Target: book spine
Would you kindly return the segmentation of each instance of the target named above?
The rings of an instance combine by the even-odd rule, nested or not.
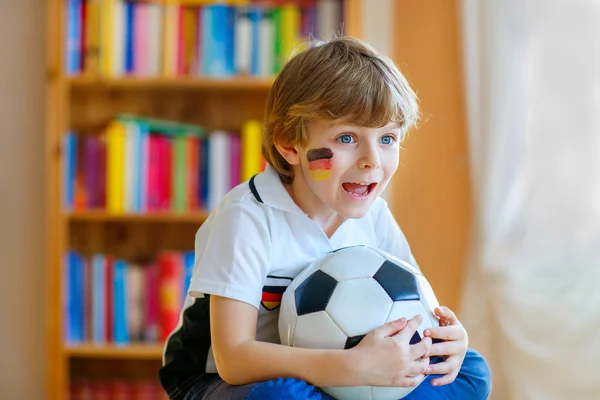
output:
[[[129,343],[128,318],[128,312],[126,292],[127,290],[127,265],[124,260],[117,259],[114,264],[113,287],[113,340],[115,344],[122,345]]]
[[[261,135],[262,127],[260,122],[256,120],[251,120],[244,123],[241,130],[242,152],[241,160],[242,164],[242,172],[241,181],[247,181],[254,175],[260,171],[261,149]]]
[[[251,45],[252,41],[251,34],[251,24],[248,13],[247,7],[241,6],[236,8],[235,15],[235,28],[234,26],[235,34],[235,49],[234,53],[235,61],[234,60],[236,73],[242,75],[246,75],[250,73],[251,51]]]
[[[158,258],[159,276],[159,328],[160,332],[159,337],[160,341],[165,341],[178,324],[179,316],[181,305],[180,301],[182,297],[182,271],[180,258],[180,254],[175,252],[162,253]]]
[[[146,289],[144,281],[144,272],[142,266],[137,264],[129,264],[126,273],[126,310],[127,328],[130,341],[142,341],[144,330],[144,299],[146,295]]]
[[[187,145],[186,147],[188,152],[187,167],[188,174],[187,175],[188,180],[186,184],[188,190],[187,193],[187,199],[189,210],[195,210],[199,208],[199,199],[198,192],[199,194],[200,174],[200,139],[196,137],[191,136],[187,138]]]
[[[147,66],[148,62],[147,58],[148,52],[148,38],[149,34],[148,27],[148,4],[142,3],[137,3],[135,10],[135,25],[136,29],[135,34],[134,59],[134,73],[138,76],[147,76]]]
[[[145,301],[145,325],[144,340],[150,342],[154,342],[158,340],[158,324],[159,302],[158,298],[159,286],[159,280],[157,263],[152,262],[144,268],[145,283],[147,295]]]
[[[113,341],[113,330],[114,322],[113,318],[114,312],[113,308],[114,302],[114,285],[113,281],[114,263],[114,258],[111,256],[106,256],[105,258],[106,262],[105,267],[105,287],[106,291],[104,297],[106,302],[105,305],[105,339],[108,343]]]
[[[162,57],[162,74],[166,77],[176,77],[179,54],[178,56],[178,21],[179,5],[170,3],[164,5],[163,18],[163,26],[164,32],[162,40],[162,46],[164,57]]]
[[[69,210],[73,209],[74,195],[74,186],[77,157],[76,150],[77,152],[77,136],[72,132],[68,132],[63,139],[63,145],[65,157],[63,161],[63,202],[65,210]]]
[[[134,16],[137,8],[137,4],[133,2],[125,2],[125,19],[124,17],[125,24],[125,72],[130,75],[134,70],[134,37],[138,37],[134,33],[137,27],[137,25]]]
[[[125,153],[126,131],[124,124],[118,121],[114,121],[109,124],[107,131],[107,211],[113,213],[121,213],[125,210],[124,203],[124,183]]]
[[[106,343],[106,322],[105,320],[106,312],[105,308],[106,304],[106,261],[104,255],[100,254],[95,254],[92,259],[92,272],[93,276],[92,293],[92,341],[97,344],[102,344]]]
[[[150,211],[155,211],[159,209],[160,205],[159,174],[159,170],[161,165],[160,136],[155,134],[149,134],[148,159],[148,168],[147,191],[148,189],[147,208]]]
[[[172,175],[171,180],[173,184],[172,187],[173,198],[172,209],[176,212],[183,212],[188,210],[186,195],[187,169],[186,167],[188,163],[187,158],[188,153],[186,147],[186,137],[182,136],[175,136],[172,141],[173,154],[172,163]]]
[[[84,64],[86,73],[95,74],[99,73],[100,59],[100,0],[86,0],[86,7],[85,44],[85,60]]]
[[[211,151],[209,158],[209,192],[208,207],[211,211],[217,206],[227,192],[229,184],[230,175],[229,142],[229,133],[222,131],[215,131],[211,133],[209,140]]]
[[[229,136],[230,142],[230,175],[229,190],[233,188],[238,185],[241,181],[241,137],[237,134],[233,134]]]
[[[65,62],[67,75],[77,75],[81,70],[81,32],[82,28],[81,11],[81,4],[82,0],[67,0],[66,17],[66,49],[65,53],[66,57]]]

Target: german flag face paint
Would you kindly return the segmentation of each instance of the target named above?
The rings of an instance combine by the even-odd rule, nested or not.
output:
[[[331,169],[333,153],[331,149],[327,148],[320,148],[318,149],[312,149],[307,152],[307,160],[309,164],[309,174],[312,179],[317,180],[323,180],[328,178],[331,174]]]

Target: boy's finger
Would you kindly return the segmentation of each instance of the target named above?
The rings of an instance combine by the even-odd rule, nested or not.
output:
[[[444,306],[434,308],[434,312],[438,317],[443,318],[449,320],[450,324],[457,322],[458,320],[455,314],[448,308]]]
[[[408,343],[416,331],[418,327],[421,323],[423,319],[422,315],[417,314],[407,322],[405,327],[396,335],[397,338]]]
[[[411,376],[407,376],[403,378],[400,382],[400,386],[405,387],[415,387],[419,385],[425,378],[425,374],[418,374],[420,375]]]
[[[428,374],[443,375],[450,374],[457,369],[457,364],[456,357],[448,357],[445,361],[435,364],[430,364],[426,372]]]
[[[408,375],[421,375],[425,374],[428,369],[430,361],[429,358],[423,358],[416,361],[415,361],[408,367],[407,371]]]
[[[445,341],[441,342],[433,343],[431,347],[430,354],[432,356],[440,356],[457,354],[458,352],[462,350],[462,346],[459,342],[453,341]]]
[[[419,342],[409,346],[411,358],[415,360],[421,358],[430,356],[432,345],[432,339],[427,337],[423,337]]]
[[[452,383],[456,379],[458,372],[459,371],[456,371],[449,374],[443,376],[439,378],[433,379],[431,382],[433,386],[441,386],[446,385]]]
[[[429,328],[423,331],[424,336],[438,339],[447,340],[457,340],[462,339],[463,331],[459,326],[451,325],[453,326],[443,326],[435,328]]]
[[[386,337],[394,336],[404,328],[408,324],[405,317],[399,319],[391,321],[387,323],[381,327],[375,330],[378,336],[385,338]]]

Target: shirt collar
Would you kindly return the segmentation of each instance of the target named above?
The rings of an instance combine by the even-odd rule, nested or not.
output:
[[[271,165],[267,164],[267,165],[264,171],[257,175],[254,181],[257,192],[265,205],[288,212],[303,215],[307,214],[296,204],[289,194],[281,180],[277,172]]]

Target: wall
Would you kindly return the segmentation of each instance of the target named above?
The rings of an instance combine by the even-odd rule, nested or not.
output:
[[[0,331],[0,399],[43,399],[44,377],[44,275],[44,200],[43,163],[44,51],[44,2],[35,0],[0,0],[0,213],[0,316],[3,327]]]
[[[375,8],[373,0],[361,0],[361,14],[363,15],[361,28],[359,32],[360,37],[367,41],[379,51],[391,57],[393,54],[395,43],[395,35],[391,34],[394,28],[394,2],[397,0],[377,0]]]
[[[411,244],[413,252],[432,285],[441,303],[455,310],[458,304],[465,260],[471,208],[465,111],[461,73],[462,58],[459,43],[459,24],[456,0],[396,0],[394,4],[393,44],[394,48],[393,58],[418,93],[423,116],[418,129],[412,131],[403,146],[400,169],[392,183],[391,208]]]

